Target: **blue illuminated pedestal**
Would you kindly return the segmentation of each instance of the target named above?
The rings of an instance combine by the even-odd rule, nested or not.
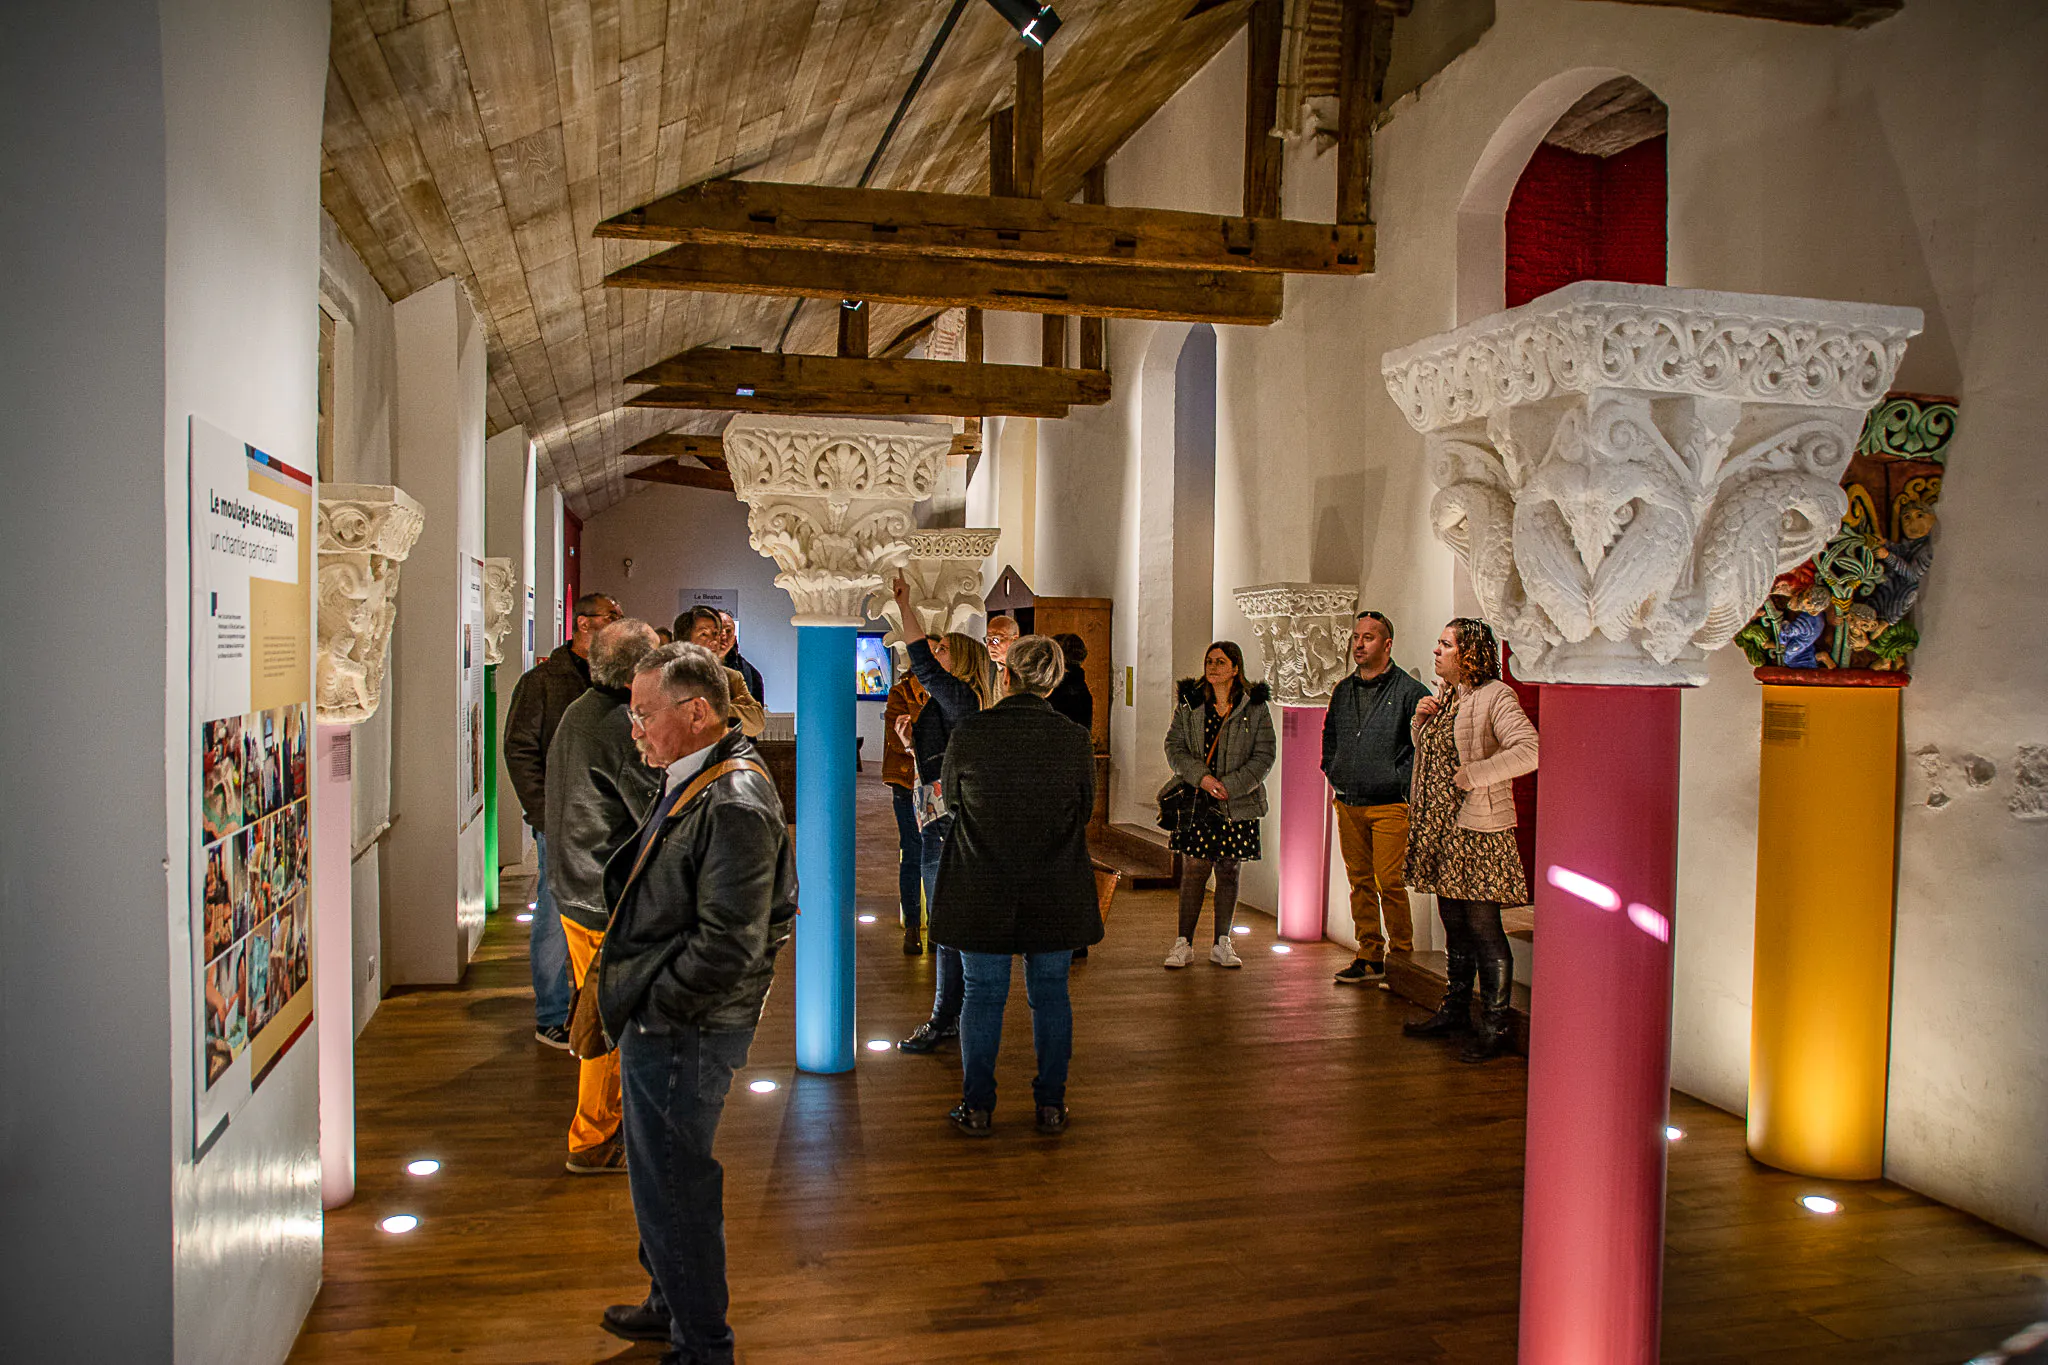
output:
[[[854,874],[856,716],[855,679],[855,626],[798,626],[796,861],[801,900],[795,935],[795,1022],[797,1067],[820,1074],[851,1071],[855,1061]]]

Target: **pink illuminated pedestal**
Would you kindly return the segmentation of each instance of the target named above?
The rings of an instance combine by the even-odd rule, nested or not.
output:
[[[1676,893],[1680,691],[1677,687],[1544,685],[1535,874],[1537,935],[1533,970],[1519,1352],[1522,1365],[1640,1365],[1657,1360],[1668,1115],[1673,911]]]
[[[1278,934],[1283,940],[1318,941],[1325,936],[1329,847],[1329,790],[1321,769],[1322,741],[1327,708],[1281,705],[1281,765]]]
[[[352,726],[321,721],[316,727],[312,887],[314,920],[315,1033],[318,1049],[319,1103],[319,1140],[323,1207],[333,1209],[351,1201],[355,1187],[353,1064],[352,907]]]

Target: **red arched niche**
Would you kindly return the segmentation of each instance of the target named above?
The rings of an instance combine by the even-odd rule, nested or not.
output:
[[[1512,309],[1570,283],[1589,279],[1660,285],[1666,283],[1667,229],[1667,135],[1663,132],[1664,106],[1641,84],[1625,77],[1604,83],[1572,106],[1533,153],[1511,196],[1505,218],[1505,305]],[[1534,891],[1536,801],[1538,772],[1514,780],[1518,847]],[[1505,678],[1540,731],[1541,690],[1504,670]],[[1502,643],[1504,663],[1512,652]]]

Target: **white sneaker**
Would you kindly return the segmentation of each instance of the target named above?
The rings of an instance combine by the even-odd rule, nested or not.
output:
[[[1215,965],[1227,968],[1241,968],[1244,964],[1228,938],[1215,941],[1208,959]]]
[[[1164,961],[1164,966],[1169,969],[1180,969],[1191,965],[1195,956],[1195,950],[1190,940],[1185,937],[1178,937]]]

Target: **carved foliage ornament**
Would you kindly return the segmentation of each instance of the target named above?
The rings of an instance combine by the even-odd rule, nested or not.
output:
[[[517,581],[512,559],[508,557],[488,557],[483,560],[484,572],[483,586],[485,615],[485,662],[491,666],[503,663],[503,644],[513,625],[517,593]]]
[[[952,436],[949,426],[912,423],[869,423],[829,419],[779,419],[770,424],[741,420],[729,425],[723,442],[736,493],[749,506],[750,543],[778,565],[777,584],[791,595],[796,625],[860,624],[865,597],[908,558],[913,504],[931,495]]]
[[[911,532],[909,554],[901,571],[911,590],[917,636],[962,630],[987,611],[981,581],[981,566],[994,551],[1001,532],[996,529],[935,528]],[[871,593],[867,606],[868,614],[887,620],[891,628],[884,642],[890,646],[906,643],[908,638],[888,581]]]
[[[1383,359],[1387,388],[1428,441],[1435,529],[1466,563],[1485,619],[1514,646],[1518,674],[1529,681],[1666,685],[1703,683],[1705,654],[1728,643],[1764,599],[1774,579],[1818,550],[1833,533],[1846,505],[1839,481],[1855,450],[1865,413],[1882,393],[1920,317],[1917,310],[1583,283]]]
[[[1357,590],[1350,584],[1277,583],[1237,589],[1235,597],[1239,610],[1251,620],[1260,643],[1266,675],[1280,704],[1305,707],[1327,705],[1334,687],[1352,667],[1348,648],[1356,612]]]
[[[316,713],[322,722],[355,723],[370,719],[380,703],[390,634],[395,618],[400,567],[424,527],[424,509],[400,489],[386,486],[329,484],[322,488],[317,514],[318,588],[318,652],[316,666]]]

